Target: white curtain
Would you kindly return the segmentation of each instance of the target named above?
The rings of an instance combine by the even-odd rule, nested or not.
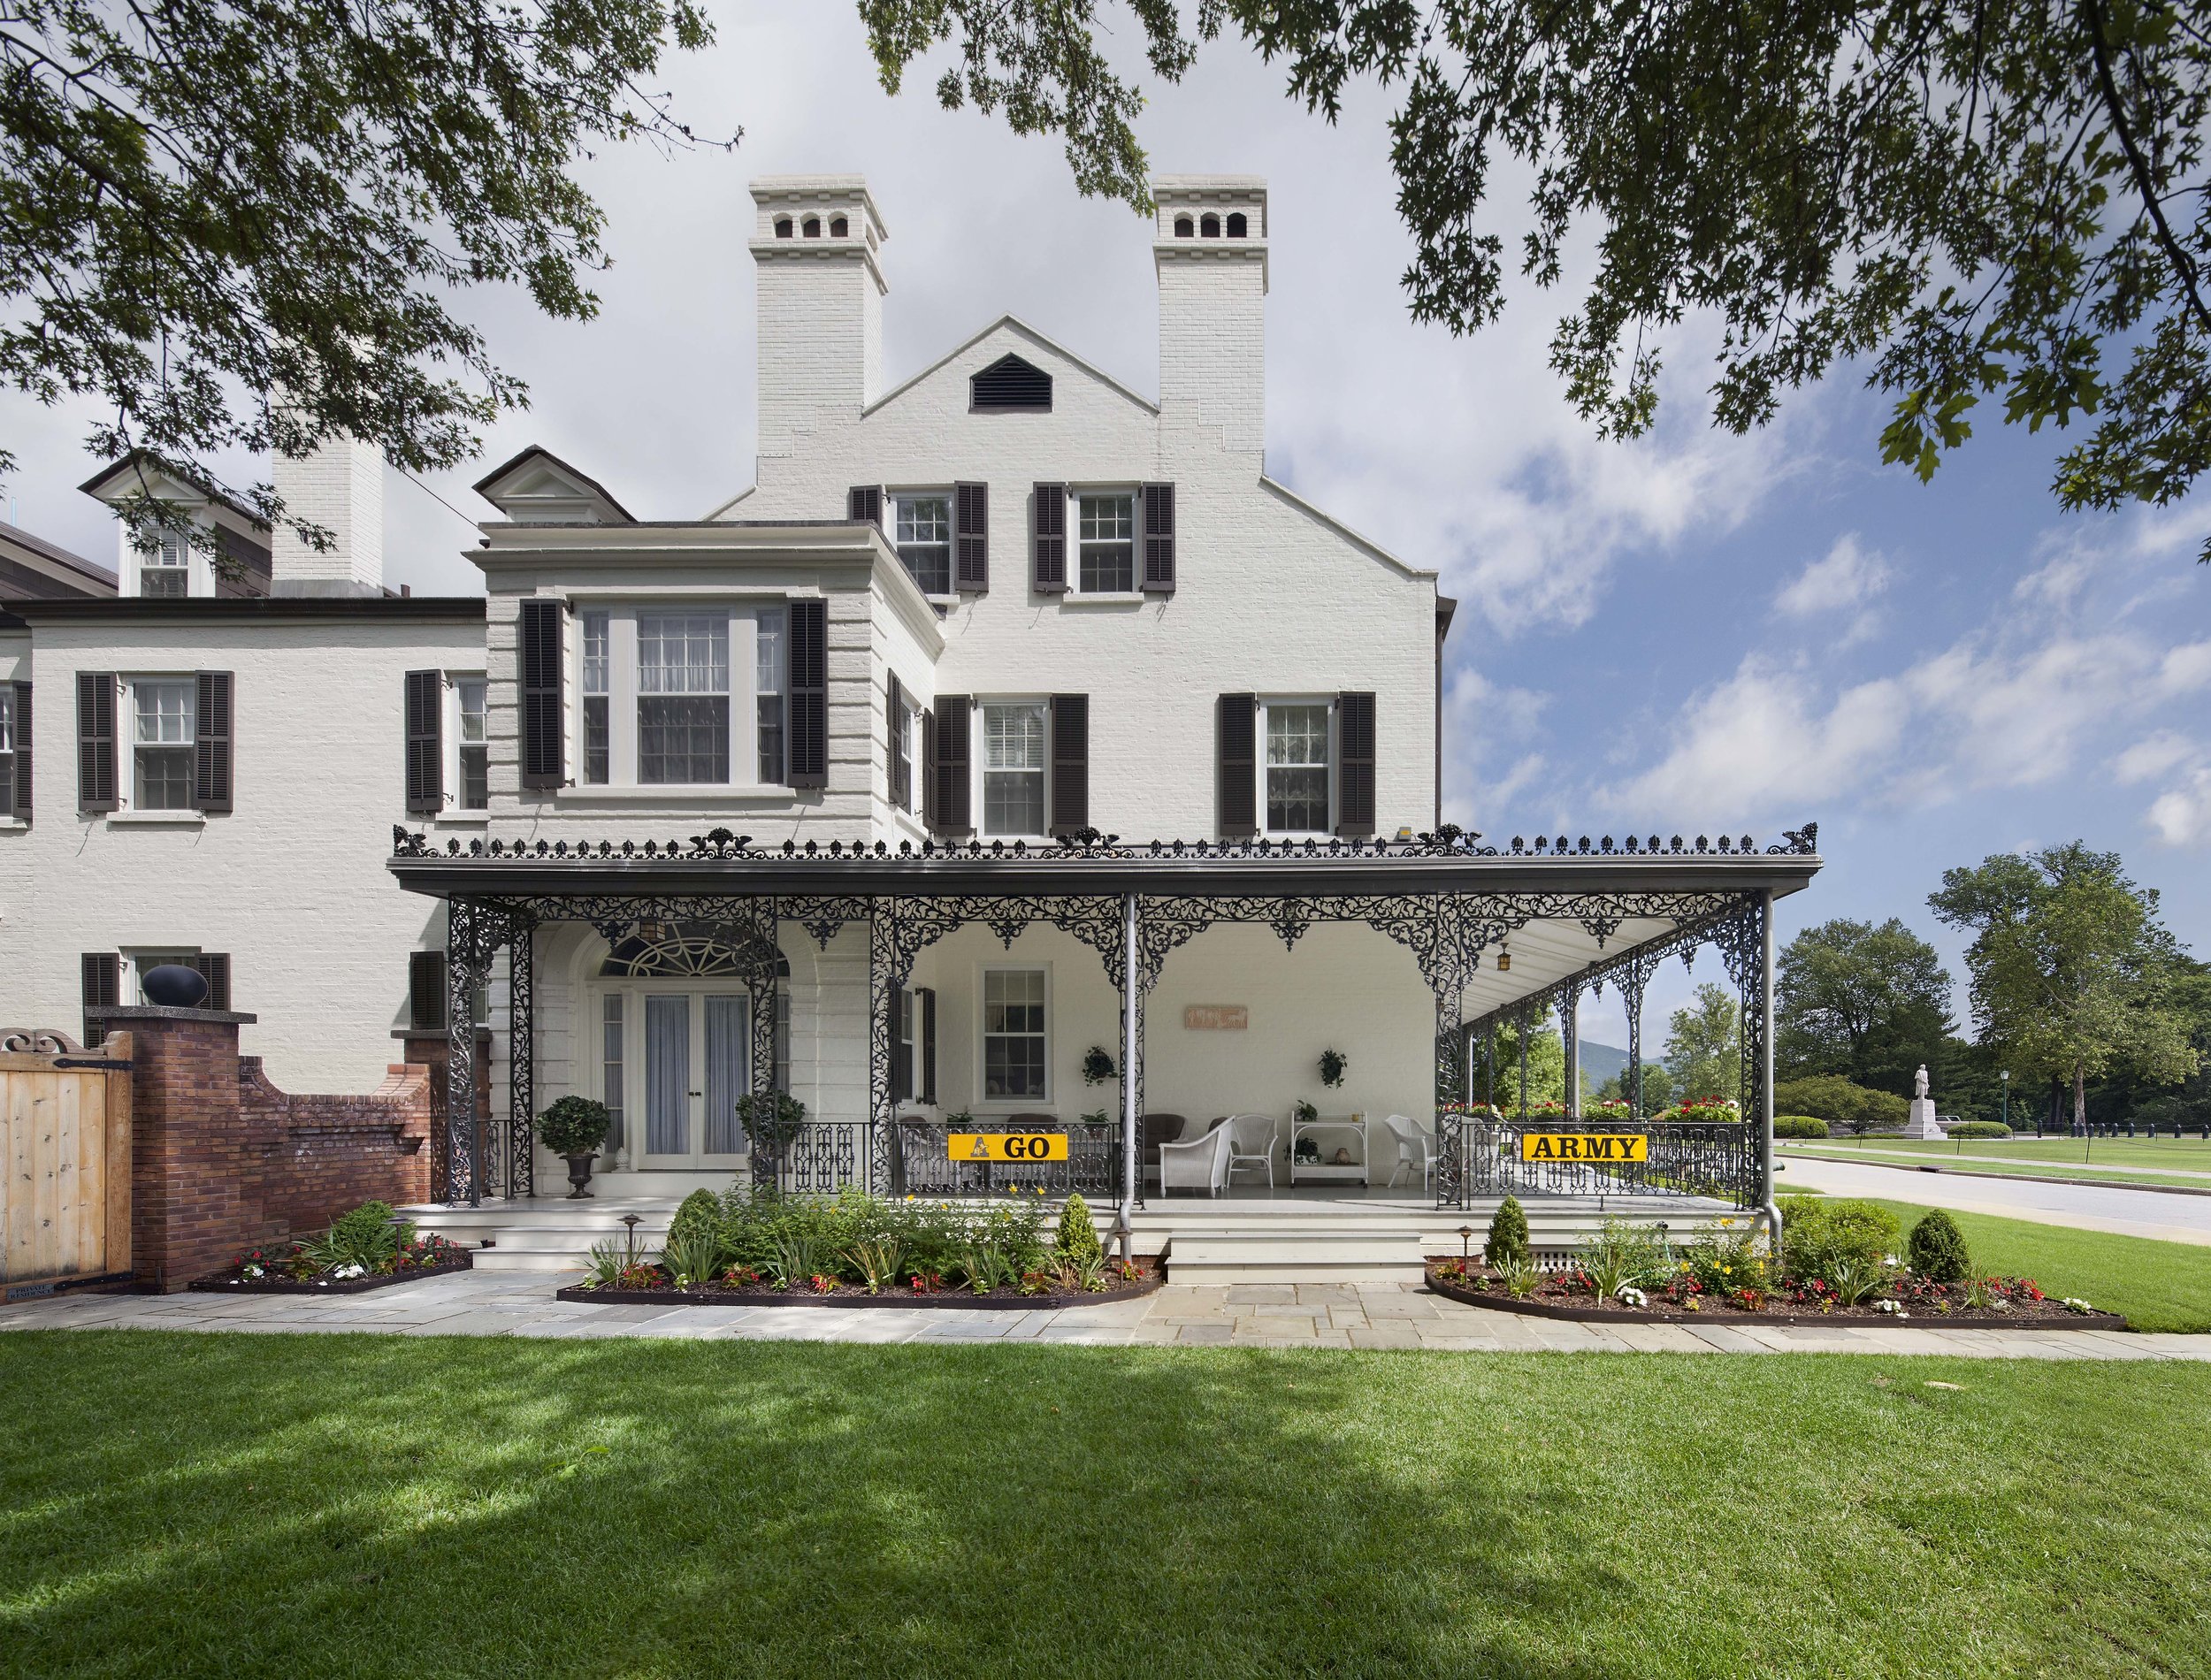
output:
[[[646,998],[646,1148],[649,1153],[677,1156],[690,1154],[688,1084],[690,1063],[690,998],[681,995],[654,995]]]
[[[749,999],[742,995],[712,994],[704,997],[706,1154],[736,1154],[746,1149],[745,1137],[734,1109],[738,1099],[747,1088]]]

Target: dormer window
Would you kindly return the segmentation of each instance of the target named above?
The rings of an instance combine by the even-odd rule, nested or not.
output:
[[[1017,411],[1048,412],[1052,409],[1052,376],[1014,355],[1009,354],[971,377],[971,409],[975,411]]]
[[[789,239],[793,237],[794,226],[792,219],[787,216],[776,218],[773,225],[775,236],[778,239]]]
[[[809,216],[803,220],[802,230],[804,236],[808,239],[817,239],[821,237],[822,231],[821,220],[818,217]]]
[[[172,529],[162,533],[156,544],[142,553],[139,572],[141,598],[175,599],[188,595],[190,546],[187,534]]]
[[[841,239],[848,237],[849,230],[848,221],[846,218],[840,216],[832,218],[830,224],[830,233],[831,237]]]
[[[1220,233],[1220,224],[1219,216],[1208,212],[1201,218],[1200,228],[1202,236],[1208,239],[1218,238]]]
[[[1195,227],[1192,218],[1186,215],[1176,217],[1174,225],[1174,237],[1187,239],[1194,236]]]
[[[1243,212],[1236,212],[1228,215],[1226,221],[1226,232],[1228,238],[1241,239],[1247,236],[1247,218]]]

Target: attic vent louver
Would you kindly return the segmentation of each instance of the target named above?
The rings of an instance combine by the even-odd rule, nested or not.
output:
[[[975,411],[1051,411],[1052,386],[1052,376],[1011,354],[971,377],[971,409]]]

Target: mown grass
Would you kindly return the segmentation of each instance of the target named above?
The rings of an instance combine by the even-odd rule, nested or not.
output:
[[[2211,1248],[2054,1226],[1949,1209],[1967,1242],[1977,1271],[2031,1277],[2052,1296],[2073,1296],[2124,1316],[2133,1330],[2147,1332],[2211,1333]],[[1928,1204],[1884,1201],[1908,1234]]]
[[[2039,1148],[2033,1144],[2020,1146],[2001,1140],[1964,1140],[1955,1143],[1913,1140],[1880,1141],[1867,1144],[1844,1140],[1783,1142],[1780,1154],[1861,1164],[1897,1166],[1946,1165],[1978,1174],[2063,1181],[2104,1181],[2211,1190],[2211,1151],[2197,1154],[2194,1142],[2137,1146],[2171,1152],[2171,1158],[2151,1166],[2134,1164],[2140,1157],[2105,1157],[2111,1141],[2097,1140],[2092,1155],[2084,1163],[2080,1143],[2069,1145],[2070,1154],[2014,1155],[2016,1149]]]
[[[2008,1139],[1968,1138],[1939,1142],[1877,1134],[1810,1141],[1803,1146],[1817,1149],[1924,1154],[1944,1157],[1977,1155],[2012,1160],[2091,1168],[2105,1165],[2211,1172],[2211,1142],[2194,1138],[2112,1138],[2077,1139],[2017,1137]],[[1795,1141],[1785,1141],[1785,1147],[1797,1147]]]
[[[1288,1676],[2092,1675],[2200,1672],[2211,1633],[2211,1368],[1888,1358],[1450,1355],[446,1340],[56,1332],[0,1337],[0,1653],[19,1676]]]

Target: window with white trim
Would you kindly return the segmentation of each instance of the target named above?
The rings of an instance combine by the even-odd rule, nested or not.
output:
[[[584,647],[582,691],[585,783],[603,786],[610,778],[609,700],[610,690],[610,623],[608,613],[601,611],[583,614]]]
[[[624,1146],[624,993],[611,989],[601,996],[601,1099],[608,1112],[608,1128],[603,1147],[609,1155]]]
[[[1043,969],[992,969],[983,971],[983,1097],[987,1101],[1045,1100],[1048,1088],[1047,975]]]
[[[1317,835],[1329,832],[1331,707],[1327,702],[1270,701],[1266,705],[1264,783],[1263,793],[1266,832],[1270,834]]]
[[[936,596],[952,595],[952,496],[946,492],[897,495],[895,499],[895,546],[900,558],[925,594]]]
[[[915,710],[901,697],[891,718],[891,744],[896,767],[892,780],[893,792],[903,790],[903,799],[893,798],[895,807],[910,812],[918,810],[919,778],[914,760],[913,744],[916,728]]]
[[[182,598],[189,594],[190,545],[187,533],[172,529],[164,531],[153,544],[141,552],[139,564],[139,593],[142,598]]]
[[[453,682],[455,708],[456,774],[455,780],[457,807],[469,812],[482,811],[488,806],[487,683],[485,677],[458,676]]]
[[[6,817],[11,807],[14,786],[16,740],[15,705],[16,688],[12,681],[0,678],[0,817]]]
[[[1042,836],[1045,831],[1047,706],[1044,701],[985,701],[981,706],[983,737],[983,832],[985,836],[1012,837]]]
[[[730,779],[730,624],[725,613],[641,611],[637,615],[639,780],[643,784],[692,785],[726,783]]]
[[[901,987],[896,994],[893,1066],[894,1085],[900,1101],[913,1100],[918,1090],[919,1070],[917,1052],[917,1002],[914,989]]]
[[[787,683],[787,611],[782,608],[761,609],[755,619],[755,679],[758,779],[764,786],[783,783],[785,774],[784,745]]]
[[[134,677],[129,681],[133,760],[132,805],[140,811],[193,809],[193,759],[195,728],[195,683],[191,677]]]
[[[1078,497],[1078,584],[1081,593],[1124,593],[1135,591],[1135,497],[1129,493],[1081,493]]]

